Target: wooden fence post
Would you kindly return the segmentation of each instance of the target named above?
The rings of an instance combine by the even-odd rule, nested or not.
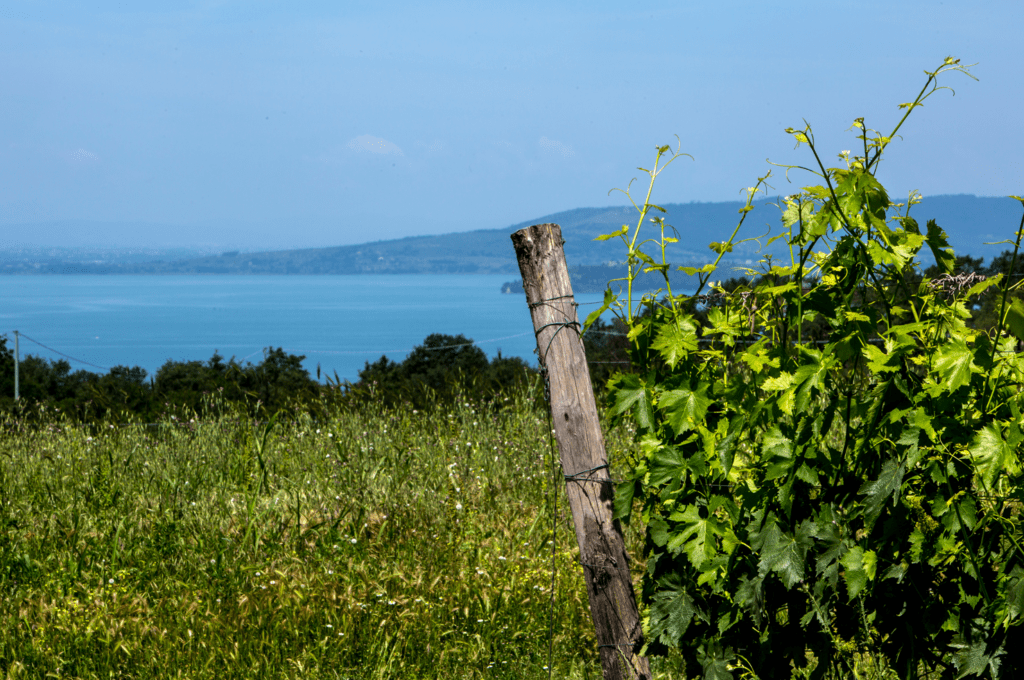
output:
[[[583,568],[605,680],[635,678],[650,679],[649,660],[638,655],[644,640],[621,529],[613,518],[613,486],[609,473],[607,456],[580,332],[580,326],[567,269],[560,227],[555,224],[542,224],[519,230],[512,237],[534,326],[541,365],[547,370],[552,418]]]

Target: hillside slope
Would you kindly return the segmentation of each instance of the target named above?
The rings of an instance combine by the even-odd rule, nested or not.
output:
[[[145,262],[75,262],[68,259],[32,262],[27,260],[0,262],[0,273],[193,274],[310,274],[497,273],[515,275],[518,271],[509,236],[517,229],[548,221],[561,225],[569,265],[589,266],[622,261],[624,254],[623,244],[616,239],[597,243],[593,238],[617,229],[625,223],[634,224],[636,213],[632,207],[604,208],[579,208],[496,229],[415,237],[345,246],[247,253],[237,251],[185,260]],[[986,241],[1008,240],[1020,223],[1020,204],[1009,198],[953,195],[929,197],[912,211],[922,225],[933,217],[946,230],[957,253],[992,258],[1007,247],[986,245]],[[740,202],[665,204],[667,221],[678,229],[679,242],[672,251],[673,261],[680,264],[704,263],[709,257],[708,242],[726,240],[737,222]],[[748,238],[764,237],[779,230],[779,212],[772,199],[760,201],[748,216],[742,236]],[[733,264],[755,263],[761,255],[757,241],[739,244],[728,260]],[[777,256],[783,255],[780,242],[772,248]]]

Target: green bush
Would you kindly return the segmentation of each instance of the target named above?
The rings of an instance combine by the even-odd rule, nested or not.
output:
[[[647,568],[643,586],[649,654],[678,648],[691,674],[714,680],[742,675],[761,677],[1019,677],[1024,671],[1021,613],[1024,608],[1024,537],[1021,450],[1024,434],[1024,356],[1015,351],[1024,334],[1024,305],[1013,301],[1006,276],[956,277],[954,255],[935,221],[921,227],[910,214],[917,196],[895,204],[875,176],[881,156],[910,113],[935,91],[940,74],[966,70],[957,60],[946,59],[886,136],[855,122],[859,152],[841,152],[839,168],[824,166],[810,127],[786,130],[810,150],[816,182],[780,204],[784,239],[792,259],[745,272],[756,280],[731,292],[720,286],[705,287],[730,249],[765,177],[749,190],[747,205],[730,241],[711,244],[716,261],[692,272],[702,281],[698,294],[618,303],[630,332],[633,372],[612,379],[610,397],[613,413],[635,420],[639,449],[630,478],[617,492],[617,514],[626,521],[637,511],[646,527]],[[628,246],[629,280],[640,270],[668,271],[666,224],[654,217],[661,234],[643,242],[639,230],[655,207],[647,199],[635,229],[618,232]],[[986,331],[970,326],[975,299],[987,292],[996,302],[993,327]],[[940,269],[922,277],[918,257],[926,247]],[[1005,267],[1016,273],[1024,220]],[[650,177],[653,185],[668,148],[661,146]]]
[[[0,337],[0,412],[19,412],[24,417],[33,417],[52,409],[83,422],[156,421],[170,414],[185,419],[213,404],[245,404],[251,414],[273,413],[300,403],[315,409],[323,397],[351,402],[380,401],[393,405],[407,402],[421,408],[436,402],[451,403],[457,394],[469,389],[481,399],[515,389],[535,381],[535,373],[523,359],[500,355],[489,361],[484,352],[463,335],[431,334],[401,364],[384,357],[362,369],[355,385],[335,378],[324,384],[313,378],[302,365],[305,356],[289,354],[280,348],[267,347],[260,363],[242,363],[233,358],[227,361],[217,352],[207,361],[167,361],[149,381],[146,371],[139,367],[115,366],[105,375],[82,370],[74,371],[66,360],[53,361],[30,355],[22,358],[20,366],[21,411],[14,403],[14,358],[5,336]]]
[[[349,386],[350,396],[359,399],[379,400],[390,405],[405,403],[421,408],[437,403],[452,403],[460,393],[469,392],[484,398],[529,384],[535,372],[519,357],[504,357],[500,354],[489,361],[484,351],[463,335],[431,334],[399,364],[383,356],[375,363],[366,362],[364,369],[359,372],[359,382]]]
[[[297,402],[316,402],[324,389],[301,365],[304,356],[289,354],[280,348],[268,347],[258,364],[237,362],[234,358],[227,362],[217,352],[209,361],[166,362],[151,380],[142,367],[114,366],[106,375],[82,370],[72,371],[67,360],[49,360],[32,355],[22,357],[19,368],[20,406],[14,403],[14,358],[5,336],[0,337],[0,411],[17,412],[23,417],[32,417],[51,409],[82,422],[98,422],[155,421],[168,414],[187,417],[201,410],[215,393],[219,398],[216,403],[248,404],[252,410],[262,409],[271,413]]]

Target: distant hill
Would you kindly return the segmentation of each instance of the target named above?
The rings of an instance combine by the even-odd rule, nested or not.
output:
[[[624,256],[623,244],[616,239],[597,243],[593,237],[614,231],[626,223],[635,224],[636,212],[632,207],[579,208],[496,229],[407,238],[346,246],[249,253],[234,251],[209,256],[159,261],[118,260],[106,261],[77,261],[64,252],[58,259],[0,259],[0,273],[74,274],[399,274],[408,273],[441,274],[471,273],[518,274],[518,270],[509,236],[519,228],[550,221],[561,225],[567,260],[573,266],[592,266],[620,262]],[[931,196],[912,211],[922,225],[933,217],[946,230],[957,253],[991,258],[1006,249],[1006,245],[986,246],[984,242],[1010,239],[1021,220],[1021,205],[1013,199],[967,195]],[[740,202],[665,204],[667,221],[678,229],[680,242],[673,247],[672,260],[679,264],[704,263],[709,257],[708,242],[726,240],[737,222]],[[778,233],[779,212],[772,201],[760,201],[748,217],[741,235],[749,238]],[[739,245],[728,259],[734,265],[756,262],[762,255],[756,241]],[[783,255],[778,242],[774,248],[777,255]]]

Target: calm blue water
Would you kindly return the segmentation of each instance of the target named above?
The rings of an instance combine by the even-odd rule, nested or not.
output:
[[[535,366],[535,342],[524,296],[500,294],[500,285],[512,275],[250,276],[61,276],[0,276],[0,330],[12,348],[15,328],[23,334],[20,352],[55,359],[62,357],[28,340],[25,336],[76,359],[70,363],[74,369],[100,370],[81,361],[106,369],[114,365],[142,366],[152,375],[167,361],[208,360],[217,349],[223,356],[259,362],[264,347],[273,346],[307,357],[304,364],[314,376],[318,362],[325,373],[354,381],[365,362],[377,360],[382,354],[399,361],[430,333],[463,334],[472,339],[492,358],[500,349],[504,355],[521,356]],[[581,304],[601,301],[598,294],[576,296]],[[583,306],[581,317],[594,307]]]

